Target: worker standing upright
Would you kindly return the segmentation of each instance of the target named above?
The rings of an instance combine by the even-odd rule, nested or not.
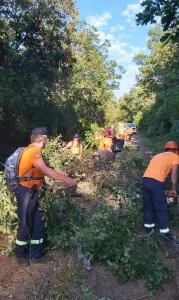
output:
[[[131,141],[133,133],[134,133],[133,129],[130,127],[129,127],[126,132],[126,137],[128,141]]]
[[[98,151],[98,155],[100,158],[104,158],[110,160],[111,160],[112,146],[112,142],[111,131],[108,129],[104,129],[102,133],[102,137],[100,141],[99,142]]]

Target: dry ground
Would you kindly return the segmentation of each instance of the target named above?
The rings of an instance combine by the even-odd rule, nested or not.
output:
[[[164,285],[164,291],[159,292],[154,296],[150,296],[147,290],[144,286],[144,281],[140,280],[123,284],[119,283],[114,275],[105,267],[99,263],[93,264],[91,270],[86,270],[77,260],[75,255],[60,250],[54,252],[53,255],[54,260],[53,264],[48,264],[44,265],[38,264],[25,268],[18,266],[13,256],[11,257],[0,256],[0,266],[1,270],[0,275],[0,300],[6,300],[10,299],[15,300],[45,299],[80,300],[88,300],[101,299],[105,300],[109,299],[114,300],[139,300],[143,299],[148,300],[179,300],[179,253],[174,252],[172,258],[165,260],[166,264],[172,267],[174,271],[175,277],[173,281]],[[128,147],[132,147],[139,150],[145,158],[151,155],[151,154],[148,150],[148,144],[147,140],[137,135],[133,137],[132,142],[126,144]],[[84,290],[82,292],[82,286]]]
[[[123,284],[119,283],[114,275],[102,265],[97,263],[92,266],[91,270],[86,270],[75,261],[74,257],[60,250],[53,253],[54,260],[53,264],[42,265],[38,264],[25,268],[24,269],[18,266],[14,258],[0,257],[1,270],[0,281],[0,300],[12,299],[14,300],[37,299],[51,299],[92,300],[95,298],[86,298],[81,288],[83,286],[89,289],[90,293],[99,299],[105,296],[105,299],[120,300],[137,300],[141,299],[152,300],[179,300],[179,278],[178,274],[179,260],[178,258],[168,260],[168,264],[175,270],[175,280],[169,283],[164,285],[164,291],[158,293],[154,296],[150,296],[144,285],[144,281],[140,280]],[[72,274],[77,269],[76,279]],[[75,280],[78,282],[74,283]]]

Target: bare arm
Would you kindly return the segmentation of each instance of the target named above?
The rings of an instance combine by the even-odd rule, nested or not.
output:
[[[68,142],[62,149],[62,150],[66,150],[71,148],[72,146],[72,141]]]
[[[104,143],[103,148],[103,149],[107,151],[108,150],[107,146],[108,145]]]
[[[81,157],[83,153],[83,147],[81,143],[80,145],[80,149],[79,153],[80,151],[79,156]]]
[[[172,165],[171,178],[172,186],[172,190],[176,192],[177,184],[177,171],[178,165]]]
[[[64,182],[65,183],[70,187],[72,187],[76,186],[76,181],[73,179],[60,173],[53,169],[47,166],[44,161],[36,161],[38,162],[34,163],[34,166],[38,169],[46,176],[53,179]]]

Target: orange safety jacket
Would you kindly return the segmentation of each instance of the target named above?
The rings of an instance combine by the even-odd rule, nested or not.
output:
[[[40,188],[42,184],[42,180],[44,176],[40,170],[34,167],[34,163],[38,161],[43,161],[43,159],[41,151],[38,147],[31,145],[30,145],[22,154],[19,164],[19,169],[18,176],[20,177],[22,176],[35,178],[37,179],[26,181],[20,181],[20,184],[23,186],[30,188],[34,185],[36,185],[37,188]]]
[[[104,145],[104,149],[105,151],[109,151],[112,152],[112,147],[113,141],[112,137],[105,137],[103,141]]]

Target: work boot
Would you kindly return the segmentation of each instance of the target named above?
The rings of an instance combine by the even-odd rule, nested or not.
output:
[[[179,240],[176,240],[170,232],[163,234],[161,234],[163,238],[164,242],[166,242],[172,245],[177,248],[179,248]]]
[[[53,261],[53,260],[52,256],[45,254],[37,258],[33,258],[30,260],[30,264],[39,263],[44,264],[48,263],[52,263]]]
[[[29,263],[26,257],[16,257],[16,260],[21,267],[26,267],[30,264]]]

